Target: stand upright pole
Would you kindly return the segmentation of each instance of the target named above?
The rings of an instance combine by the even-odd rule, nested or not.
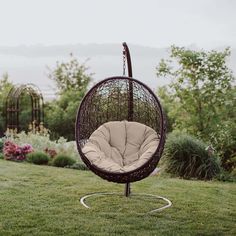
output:
[[[128,71],[129,82],[129,86],[128,103],[128,121],[133,121],[133,90],[132,73],[132,66],[130,54],[129,49],[126,43],[124,42],[123,44],[125,56],[127,61]],[[125,186],[125,196],[128,198],[131,192],[131,188],[130,183],[126,183]]]

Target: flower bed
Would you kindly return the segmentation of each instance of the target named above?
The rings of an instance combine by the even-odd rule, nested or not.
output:
[[[71,159],[70,164],[64,166],[67,167],[71,167],[76,169],[87,170],[86,166],[82,162],[77,151],[75,142],[67,142],[67,140],[62,137],[58,140],[54,141],[50,140],[49,134],[42,134],[29,132],[29,133],[22,132],[15,135],[8,134],[2,141],[3,146],[2,151],[2,155],[5,160],[16,161],[20,162],[25,161],[36,164],[52,165],[57,166],[53,164],[55,159],[59,156],[63,156],[67,159]],[[34,161],[36,157],[36,159],[42,159],[43,154],[48,156],[48,161]],[[33,154],[34,158],[31,158]]]

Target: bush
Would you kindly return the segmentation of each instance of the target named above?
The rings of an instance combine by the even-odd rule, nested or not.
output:
[[[206,147],[202,142],[193,137],[186,134],[173,133],[168,136],[166,146],[165,145],[164,158],[165,168],[167,172],[184,178],[194,178],[207,180],[211,179],[220,173],[220,167],[218,159],[214,155],[207,152]]]
[[[39,165],[44,165],[48,164],[48,163],[50,159],[48,155],[42,152],[35,152],[28,154],[26,160],[31,163],[33,163]]]
[[[21,146],[20,146],[9,140],[8,140],[4,143],[3,152],[6,160],[17,161],[24,161],[26,159],[26,155],[32,152],[33,150],[32,146],[29,144],[25,144]]]
[[[231,172],[225,171],[223,168],[222,170],[219,174],[218,176],[217,174],[217,180],[225,182],[227,181],[228,182],[236,182],[236,172],[234,170],[230,173]]]
[[[57,155],[53,161],[53,165],[59,167],[72,166],[75,162],[75,160],[68,156],[63,154],[59,154],[61,155]]]
[[[220,122],[222,123],[216,125],[216,130],[212,131],[210,136],[212,140],[210,140],[212,144],[219,154],[221,159],[221,165],[225,170],[230,172],[231,171],[235,168],[236,168],[236,129],[235,122],[228,120],[224,120]]]
[[[4,143],[2,139],[0,137],[0,154],[3,150]]]
[[[89,170],[87,166],[85,164],[81,163],[74,163],[73,165],[67,166],[68,168],[80,170],[85,170],[85,171]]]
[[[4,159],[4,154],[2,153],[4,144],[3,140],[0,138],[0,159]]]

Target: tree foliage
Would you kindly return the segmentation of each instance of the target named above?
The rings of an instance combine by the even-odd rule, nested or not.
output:
[[[49,77],[55,82],[58,89],[58,97],[56,100],[49,102],[45,104],[45,119],[46,125],[52,133],[53,138],[58,138],[62,136],[70,140],[74,140],[74,129],[77,110],[81,101],[87,90],[89,84],[91,80],[92,75],[87,73],[88,68],[84,64],[80,64],[72,54],[70,60],[67,62],[57,62],[56,68],[50,72]]]
[[[211,142],[220,153],[222,157],[227,153],[228,157],[226,159],[235,155],[236,137],[235,116],[236,112],[235,110],[236,106],[235,95],[236,90],[234,83],[235,79],[232,72],[227,65],[227,60],[230,55],[230,51],[227,47],[222,53],[214,50],[208,52],[202,51],[195,51],[180,47],[172,46],[171,49],[170,59],[166,60],[162,59],[157,67],[157,77],[171,77],[172,81],[169,86],[166,86],[159,89],[159,96],[161,97],[168,109],[168,116],[172,123],[173,128],[186,131],[201,138],[206,141]],[[226,164],[227,160],[223,160],[224,164]]]
[[[6,102],[6,98],[9,92],[13,85],[9,80],[9,78],[8,74],[3,74],[2,79],[0,79],[0,138],[4,134],[6,130],[5,131],[6,122],[5,117],[6,119],[6,111],[5,106]]]
[[[61,95],[65,92],[69,90],[70,91],[76,91],[85,92],[89,83],[91,80],[91,74],[87,74],[87,72],[88,68],[84,64],[80,64],[76,58],[71,54],[70,53],[70,58],[69,62],[57,62],[56,67],[52,72],[51,70],[48,76],[51,79],[55,82],[57,87],[59,90],[59,94]]]

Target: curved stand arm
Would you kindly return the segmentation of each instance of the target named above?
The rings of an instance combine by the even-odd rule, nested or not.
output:
[[[123,49],[124,47],[123,52],[125,56],[126,56],[128,69],[128,76],[131,77],[132,77],[132,66],[130,54],[129,49],[126,43],[127,42],[123,42]]]
[[[126,58],[128,67],[128,77],[130,77],[129,84],[129,92],[128,109],[128,121],[133,121],[133,91],[132,74],[132,67],[130,54],[129,49],[126,43],[124,41],[123,46],[123,53]],[[125,64],[125,61],[124,62]]]

